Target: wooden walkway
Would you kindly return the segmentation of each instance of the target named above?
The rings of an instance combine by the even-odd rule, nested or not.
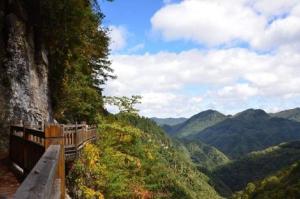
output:
[[[5,198],[26,199],[53,198],[65,198],[65,167],[66,161],[73,161],[85,144],[95,139],[96,137],[96,126],[80,125],[56,125],[47,125],[44,127],[38,127],[19,125],[15,125],[11,126],[10,139],[9,154],[5,153],[0,154],[0,199]],[[21,175],[17,176],[17,172],[13,172],[12,165],[16,165]]]
[[[12,172],[10,164],[11,164],[7,153],[1,152],[0,153],[0,199],[5,198],[12,198],[15,193],[20,185],[20,180],[21,182],[20,176],[18,176],[13,172]]]

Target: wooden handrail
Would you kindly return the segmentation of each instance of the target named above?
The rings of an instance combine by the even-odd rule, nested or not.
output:
[[[49,192],[56,193],[55,197],[64,198],[65,196],[65,158],[70,161],[76,157],[79,150],[88,142],[92,140],[96,137],[96,126],[79,125],[48,125],[44,128],[38,127],[26,127],[18,125],[12,125],[10,133],[10,146],[9,148],[10,158],[12,162],[20,167],[23,171],[24,176],[27,176],[25,180],[17,192],[16,198],[46,198],[50,197]],[[57,147],[52,147],[57,144],[59,147],[59,154],[57,164],[50,167],[42,167],[43,160],[49,158],[49,154],[54,154],[53,149],[55,152]],[[37,179],[45,179],[47,175],[48,182],[44,182],[47,187],[39,186],[39,189],[29,189],[28,187],[33,186]],[[53,187],[53,181],[54,177],[52,171],[55,167],[56,173],[55,183],[59,182],[59,187]],[[40,193],[40,195],[34,191],[40,189],[47,189]],[[32,193],[26,193],[25,197],[21,193],[26,192],[27,191]],[[39,172],[41,167],[42,168],[47,171]],[[51,195],[51,199],[55,196]]]
[[[59,168],[61,151],[62,149],[60,145],[51,145],[45,152],[25,180],[18,189],[15,195],[14,199],[38,199],[45,198],[57,199],[61,198],[62,193],[59,185],[62,183],[59,174],[58,170]]]

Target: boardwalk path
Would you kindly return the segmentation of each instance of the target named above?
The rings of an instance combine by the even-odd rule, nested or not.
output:
[[[13,195],[16,191],[20,184],[20,183],[16,175],[12,172],[10,167],[9,164],[8,154],[6,153],[0,152],[0,199],[5,198],[12,198]]]

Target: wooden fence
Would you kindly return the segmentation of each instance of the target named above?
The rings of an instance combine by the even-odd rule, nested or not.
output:
[[[48,125],[43,128],[36,128],[14,125],[11,127],[9,152],[12,163],[18,166],[23,172],[24,176],[27,176],[25,180],[17,191],[15,198],[29,199],[30,198],[65,198],[65,158],[70,161],[74,159],[81,148],[88,142],[92,140],[96,137],[96,128],[85,125]],[[57,185],[59,183],[59,187],[53,185]]]

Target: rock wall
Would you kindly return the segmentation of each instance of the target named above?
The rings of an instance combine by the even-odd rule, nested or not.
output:
[[[35,124],[42,121],[47,121],[51,120],[51,107],[49,97],[48,74],[48,63],[46,50],[44,48],[41,34],[39,30],[39,21],[40,17],[37,8],[39,0],[1,0],[0,3],[0,115],[0,126],[6,124],[10,121],[22,121]]]

